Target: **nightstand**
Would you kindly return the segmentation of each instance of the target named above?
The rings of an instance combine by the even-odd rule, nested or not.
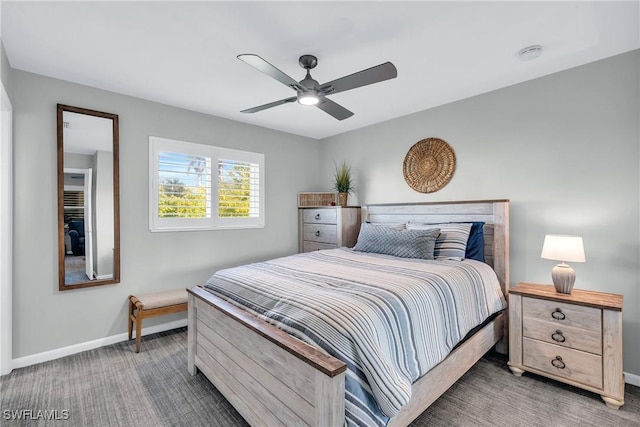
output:
[[[299,207],[299,252],[308,252],[323,249],[330,249],[344,246],[351,247],[355,245],[360,229],[360,223],[361,207],[354,207],[326,206],[328,207]]]
[[[607,406],[617,409],[624,404],[624,378],[622,368],[622,314],[623,296],[621,295],[575,289],[569,294],[556,293],[554,286],[528,283],[520,283],[509,290],[509,367],[516,376],[521,376],[524,370],[600,394]]]

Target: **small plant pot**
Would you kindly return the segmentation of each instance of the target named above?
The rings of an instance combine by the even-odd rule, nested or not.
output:
[[[348,193],[344,192],[342,192],[338,194],[338,198],[339,204],[341,207],[347,207]]]

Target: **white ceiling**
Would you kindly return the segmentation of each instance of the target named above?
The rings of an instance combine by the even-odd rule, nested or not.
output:
[[[639,1],[559,2],[417,2],[376,1],[336,2],[214,2],[14,2],[2,1],[2,39],[10,64],[14,68],[218,116],[319,139],[475,95],[639,48]],[[298,81],[305,76],[298,64],[300,54],[314,54],[320,62],[311,74],[320,84],[391,60],[399,71],[396,79],[329,96],[356,114],[340,122],[316,108],[291,103],[253,114],[240,113],[241,110],[295,95],[292,90],[235,58],[242,53],[256,53]],[[521,48],[537,43],[545,47],[542,56],[534,61],[522,62],[516,55]],[[90,98],[82,107],[92,108]]]

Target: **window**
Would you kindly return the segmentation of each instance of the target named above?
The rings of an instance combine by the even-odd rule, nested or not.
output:
[[[264,155],[261,154],[153,137],[150,137],[150,231],[199,230],[260,227],[264,227]]]

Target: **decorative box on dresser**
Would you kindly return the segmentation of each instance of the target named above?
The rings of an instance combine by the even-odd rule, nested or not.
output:
[[[622,361],[622,295],[575,289],[569,294],[557,293],[554,286],[528,283],[520,283],[509,290],[509,366],[512,372],[518,376],[527,371],[547,377],[600,394],[607,406],[617,409],[624,404],[624,379]]]
[[[355,245],[359,231],[361,222],[361,211],[360,207],[322,206],[324,207],[299,207],[299,252],[308,252],[323,249],[330,249],[344,246],[351,247]]]

